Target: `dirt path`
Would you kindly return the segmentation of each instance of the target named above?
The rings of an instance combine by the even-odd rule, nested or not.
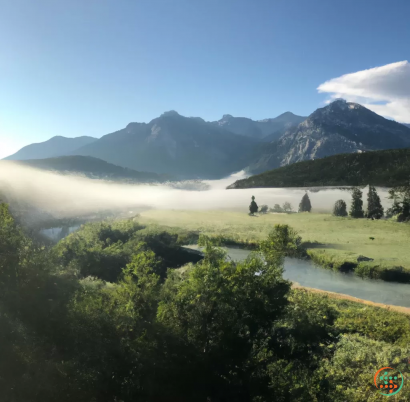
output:
[[[396,312],[404,313],[410,315],[410,308],[392,305],[383,304],[361,299],[351,296],[323,290],[312,288],[301,286],[294,283],[291,288],[300,289],[305,289],[312,292],[316,293],[325,294],[332,298],[339,299],[343,299],[372,306],[374,307],[378,307],[393,311],[398,311]]]

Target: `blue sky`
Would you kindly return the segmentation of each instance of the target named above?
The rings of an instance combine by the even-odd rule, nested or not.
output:
[[[350,94],[350,88],[340,90],[328,85],[321,94],[317,89],[320,85],[343,75],[410,59],[410,0],[387,1],[271,0],[69,0],[0,0],[0,158],[29,143],[43,141],[55,135],[74,136],[89,135],[98,137],[124,127],[130,121],[149,121],[165,111],[173,109],[186,116],[200,116],[207,120],[216,120],[226,113],[258,119],[276,116],[288,110],[301,115],[308,115],[332,96]],[[372,90],[366,101],[392,101],[389,97],[379,99]],[[401,65],[400,81],[408,76],[409,64]],[[382,74],[391,76],[391,70]],[[380,81],[376,76],[372,82]],[[396,116],[405,118],[403,113]]]

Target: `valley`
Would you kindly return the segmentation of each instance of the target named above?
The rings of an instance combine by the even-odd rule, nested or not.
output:
[[[410,121],[409,0],[391,2],[281,1],[36,1],[2,1],[0,20],[0,402],[359,402],[410,402]]]

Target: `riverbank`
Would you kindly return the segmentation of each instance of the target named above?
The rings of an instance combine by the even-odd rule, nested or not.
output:
[[[265,239],[275,224],[287,224],[297,230],[306,245],[308,255],[316,263],[326,268],[339,271],[354,270],[358,276],[406,283],[410,282],[410,250],[408,246],[410,239],[410,225],[406,224],[383,220],[356,219],[336,217],[329,214],[312,213],[296,214],[268,214],[251,217],[245,213],[216,210],[204,211],[160,210],[151,210],[142,212],[140,220],[144,223],[155,223],[168,226],[175,226],[190,230],[194,230],[207,235],[230,239],[231,245],[240,244],[251,248],[261,240]],[[358,262],[359,256],[365,256],[373,261]]]
[[[358,298],[349,295],[333,292],[302,286],[296,283],[292,283],[292,289],[300,289],[317,294],[328,296],[329,298],[339,300],[346,300],[350,302],[358,303],[366,305],[373,307],[377,307],[385,309],[391,311],[393,311],[405,314],[410,315],[410,308],[406,307],[377,303],[371,301]]]

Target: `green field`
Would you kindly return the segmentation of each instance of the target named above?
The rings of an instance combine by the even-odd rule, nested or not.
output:
[[[410,270],[410,225],[391,221],[343,218],[337,217],[327,214],[306,213],[302,214],[269,214],[252,217],[245,213],[220,211],[149,210],[141,213],[141,221],[145,223],[155,223],[170,226],[179,227],[190,230],[197,230],[209,235],[236,236],[243,241],[256,241],[264,239],[275,224],[288,224],[298,231],[304,242],[319,242],[310,246],[308,251],[318,259],[323,259],[323,263],[333,261],[337,264],[346,261],[355,261],[360,254],[374,259],[373,263],[384,267],[401,266]]]

